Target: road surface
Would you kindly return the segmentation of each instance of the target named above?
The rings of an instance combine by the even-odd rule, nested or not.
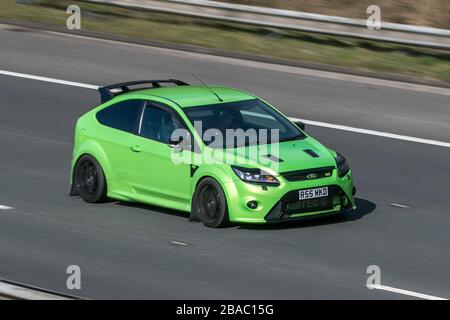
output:
[[[366,289],[367,267],[375,264],[381,268],[383,285],[450,299],[450,148],[445,147],[309,125],[307,131],[326,145],[345,155],[352,166],[357,188],[358,210],[345,219],[329,219],[271,227],[242,225],[223,229],[208,229],[200,223],[190,223],[186,214],[151,206],[116,203],[90,205],[77,198],[68,198],[68,181],[74,125],[77,117],[99,103],[99,95],[95,90],[4,75],[0,75],[0,213],[0,278],[88,298],[193,299],[406,299],[414,297],[387,291]],[[227,85],[251,91],[271,102],[288,116],[445,142],[450,142],[450,94],[413,86],[405,89],[401,85],[328,74],[176,51],[115,43],[1,26],[0,31],[0,69],[10,71],[95,85],[104,85],[120,81],[153,78],[176,78],[195,83],[192,72],[208,83]],[[82,270],[82,289],[75,292],[66,288],[66,267],[77,264]]]

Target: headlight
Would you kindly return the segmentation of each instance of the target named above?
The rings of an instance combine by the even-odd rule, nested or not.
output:
[[[251,183],[266,185],[279,185],[279,181],[272,175],[271,175],[266,172],[259,169],[253,168],[246,168],[235,166],[231,166],[236,175],[242,180],[246,182]]]
[[[350,169],[349,165],[347,161],[343,156],[338,153],[337,152],[336,161],[338,172],[338,176],[342,178],[343,177],[348,173]]]

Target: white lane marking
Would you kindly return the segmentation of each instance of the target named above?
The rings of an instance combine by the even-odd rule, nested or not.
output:
[[[278,268],[273,267],[269,269],[271,269],[271,270],[279,272],[285,272],[286,270]]]
[[[389,203],[393,206],[403,208],[410,208],[410,207],[405,205],[394,203]]]
[[[293,121],[301,121],[307,124],[340,130],[354,132],[371,135],[394,139],[414,142],[445,147],[450,148],[450,142],[445,142],[434,140],[420,138],[390,133],[371,130],[365,129],[346,126],[342,125],[326,123],[322,122],[303,119],[293,118],[289,118]]]
[[[1,205],[0,206],[0,210],[11,210],[15,208],[7,206]]]
[[[170,243],[181,246],[189,246],[189,244],[181,242],[175,241],[170,241]]]
[[[423,299],[432,300],[448,300],[448,299],[430,295],[415,292],[396,288],[388,286],[382,285],[368,285],[367,287],[370,289],[374,289],[387,291],[396,293],[406,295]]]
[[[394,139],[414,142],[445,147],[450,147],[450,143],[435,140],[425,139],[403,135],[396,134],[390,133],[347,126],[316,121],[296,118],[289,118],[293,121],[301,121],[305,123],[310,125],[330,128],[340,130],[359,133],[371,135],[384,137]],[[4,75],[22,78],[53,83],[70,86],[80,87],[89,89],[98,90],[99,86],[57,79],[26,74],[0,70],[0,75]]]
[[[37,76],[21,73],[12,72],[3,70],[0,70],[0,74],[15,77],[23,78],[40,81],[54,83],[63,85],[72,86],[90,89],[98,90],[99,86],[98,86],[76,82],[61,80],[52,78]]]

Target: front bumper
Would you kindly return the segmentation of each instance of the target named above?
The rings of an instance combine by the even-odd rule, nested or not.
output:
[[[294,190],[287,193],[281,199],[269,212],[264,218],[268,222],[278,222],[302,219],[314,216],[322,216],[346,212],[354,208],[350,199],[346,195],[343,189],[337,185],[328,185],[329,194],[328,199],[330,204],[323,207],[310,207],[310,208],[300,205],[305,202],[295,200],[298,198],[298,190]],[[297,207],[300,207],[297,212],[295,209],[287,210],[288,206],[293,204],[301,204]],[[319,203],[323,199],[317,198],[310,200],[310,203],[314,202]]]
[[[332,176],[330,177],[306,181],[287,181],[281,177],[276,177],[280,182],[280,186],[269,186],[265,187],[244,182],[240,180],[236,180],[226,184],[224,190],[227,196],[229,217],[230,221],[242,223],[269,223],[307,219],[315,217],[340,214],[350,211],[356,208],[354,197],[354,189],[351,170],[346,176],[339,178],[335,169]],[[329,193],[327,205],[306,207],[298,201],[298,190],[323,187],[328,186]],[[255,209],[248,206],[249,201],[256,201],[258,205]]]

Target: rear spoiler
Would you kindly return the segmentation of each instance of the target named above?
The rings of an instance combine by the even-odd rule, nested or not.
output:
[[[129,92],[134,91],[145,89],[157,88],[162,87],[161,84],[165,83],[169,83],[174,84],[178,86],[185,86],[189,85],[189,84],[180,80],[174,79],[169,79],[165,80],[144,80],[127,82],[114,84],[98,88],[101,98],[101,103],[104,103],[119,95]],[[151,86],[147,88],[140,87],[136,89],[130,89],[130,86],[143,85],[146,84],[150,84]]]

